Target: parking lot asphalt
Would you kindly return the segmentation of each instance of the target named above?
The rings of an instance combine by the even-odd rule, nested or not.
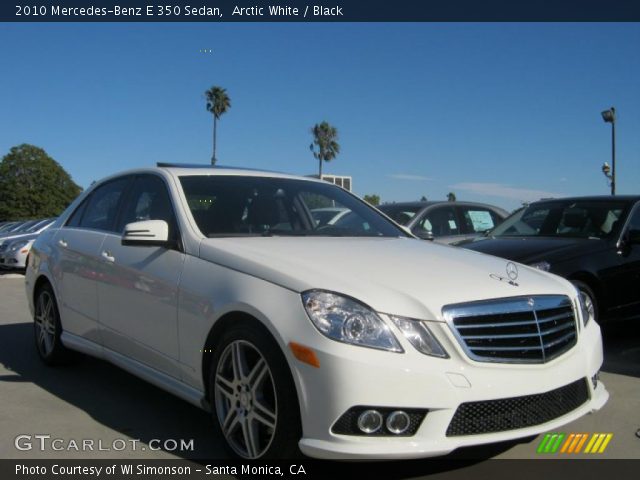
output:
[[[0,277],[0,441],[0,458],[12,459],[51,458],[167,459],[174,458],[227,458],[221,440],[212,434],[211,419],[207,413],[105,362],[83,356],[69,366],[53,368],[44,366],[38,359],[33,342],[33,328],[25,297],[23,276],[3,273]],[[571,458],[640,458],[640,438],[636,437],[640,423],[640,321],[614,324],[604,328],[605,363],[601,377],[611,395],[610,400],[601,411],[586,416],[564,427],[562,433],[612,433],[613,437],[604,453],[595,455],[575,454]],[[504,459],[559,458],[553,455],[540,455],[535,452],[543,436],[520,441],[458,450],[449,457],[468,459]],[[49,447],[42,451],[38,448],[23,450],[16,448],[15,439],[20,435],[51,435],[50,439],[41,440]],[[78,453],[69,440],[79,443],[85,440],[94,440],[93,449]],[[185,440],[187,445],[192,438],[194,449],[184,451],[174,451],[173,441]],[[64,439],[56,444],[61,450],[52,450],[50,442],[54,438]],[[32,445],[37,448],[40,441],[31,436]],[[18,441],[26,449],[28,440]]]

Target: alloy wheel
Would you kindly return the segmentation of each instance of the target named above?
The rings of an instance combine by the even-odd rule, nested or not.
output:
[[[216,372],[214,388],[216,412],[223,433],[229,445],[239,456],[249,459],[260,458],[269,448],[274,438],[278,418],[276,394],[272,373],[264,356],[253,344],[245,340],[235,340],[228,344],[221,355]]]
[[[43,290],[38,297],[35,307],[35,317],[36,339],[37,345],[40,352],[43,357],[48,357],[53,351],[55,345],[56,321],[54,302],[53,298],[48,291]]]

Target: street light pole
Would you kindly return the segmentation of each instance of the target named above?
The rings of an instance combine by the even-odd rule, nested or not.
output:
[[[612,172],[611,189],[611,193],[614,197],[616,193],[616,150],[615,145],[616,147],[615,136],[615,110],[612,106],[611,110],[613,119],[611,123],[612,127],[611,131],[612,133]]]
[[[612,159],[611,174],[609,175],[608,169],[605,168],[606,164],[603,167],[603,173],[610,179],[611,183],[611,195],[615,195],[616,189],[616,166],[615,143],[615,125],[616,121],[615,108],[611,107],[610,109],[605,111],[601,112],[602,117],[605,123],[611,123],[612,127]]]

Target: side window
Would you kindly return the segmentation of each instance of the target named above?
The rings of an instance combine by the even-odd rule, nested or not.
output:
[[[451,206],[439,206],[431,209],[426,212],[413,229],[416,233],[423,232],[431,232],[436,237],[443,236],[456,235],[461,234],[454,208]]]
[[[117,231],[122,232],[126,224],[139,221],[150,220],[163,220],[167,222],[169,226],[169,239],[177,239],[177,225],[175,216],[165,184],[160,178],[154,175],[144,175],[136,178],[132,187],[122,214],[118,222]]]
[[[465,229],[465,233],[480,233],[494,228],[498,222],[497,217],[493,212],[488,209],[478,207],[462,206],[457,208],[459,208]]]
[[[636,230],[636,231],[640,230],[640,204],[638,204],[630,219],[627,230],[628,231]]]
[[[84,199],[82,202],[75,210],[66,222],[65,226],[72,227],[76,227],[80,226],[80,221],[88,203],[88,199]]]
[[[80,221],[80,227],[85,228],[109,231],[113,231],[119,203],[123,192],[129,180],[129,177],[125,177],[107,183],[97,188],[91,195],[89,199],[84,213]]]

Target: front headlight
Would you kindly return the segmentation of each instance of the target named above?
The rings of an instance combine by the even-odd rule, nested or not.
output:
[[[302,300],[306,311],[313,324],[322,334],[336,341],[394,352],[403,352],[402,348],[388,326],[373,310],[355,300],[332,292],[314,290],[302,293]]]
[[[391,316],[391,319],[399,330],[404,334],[405,338],[420,352],[427,355],[443,358],[449,358],[447,353],[435,337],[428,327],[425,322],[407,318]]]
[[[14,252],[22,248],[28,244],[30,242],[26,241],[21,241],[13,243],[9,246],[9,250],[13,252]]]
[[[551,266],[549,262],[545,261],[539,261],[541,262],[536,262],[529,264],[529,266],[547,272],[549,271]]]
[[[578,299],[578,303],[581,313],[583,321],[583,325],[586,327],[589,322],[595,315],[595,308],[591,299],[591,298],[580,290],[576,288],[577,292]]]

